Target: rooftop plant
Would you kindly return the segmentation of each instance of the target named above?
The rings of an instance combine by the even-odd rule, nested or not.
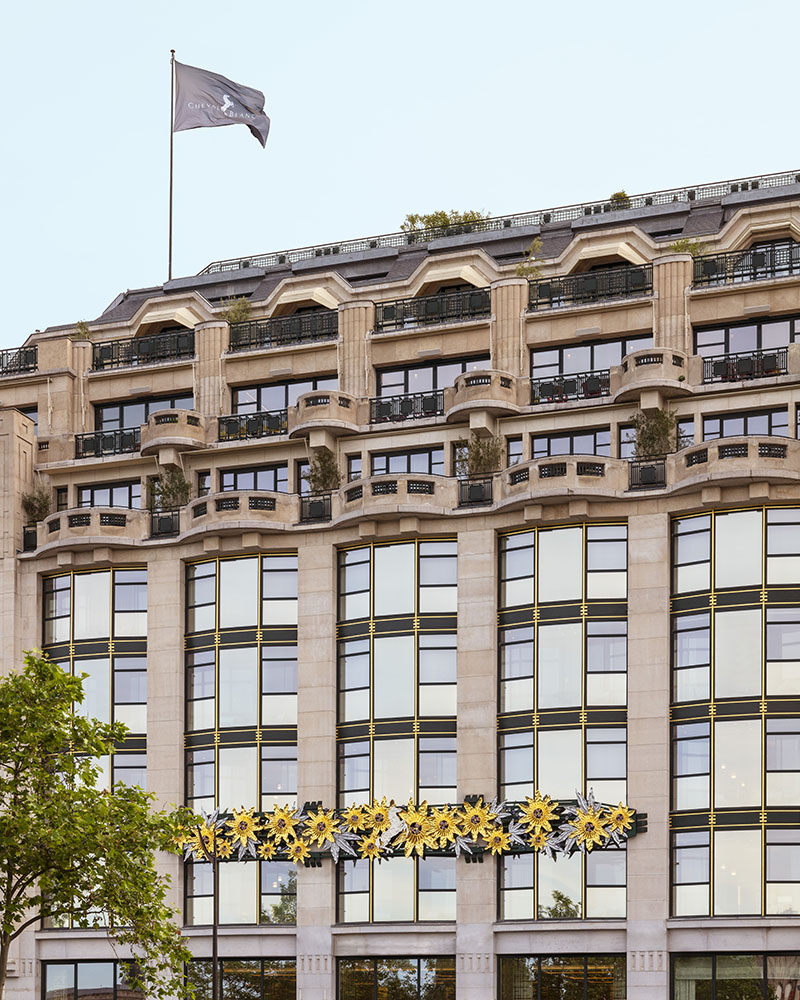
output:
[[[249,301],[243,297],[229,299],[225,301],[225,310],[223,314],[226,321],[230,324],[246,322],[250,319],[251,309]]]
[[[468,226],[473,223],[490,218],[490,214],[479,210],[452,211],[439,210],[427,214],[411,213],[407,214],[400,228],[403,232],[410,233],[421,231],[433,231],[434,235],[445,234],[450,227]]]

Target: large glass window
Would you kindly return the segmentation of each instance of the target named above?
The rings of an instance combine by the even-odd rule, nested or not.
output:
[[[227,1000],[296,1000],[296,960],[292,958],[225,958],[218,961],[217,973],[219,986],[218,995]],[[212,961],[207,959],[194,959],[186,965],[187,977],[193,987],[196,1000],[212,1000]]]
[[[587,455],[610,456],[610,427],[604,427],[570,431],[556,434],[536,435],[531,438],[531,457],[535,459],[563,455]]]
[[[606,370],[621,363],[623,357],[636,351],[653,348],[653,334],[610,340],[602,340],[574,343],[559,347],[531,350],[531,378],[545,378],[561,374],[580,374]]]
[[[332,375],[300,380],[264,383],[232,389],[233,414],[281,410],[295,405],[299,396],[312,391],[333,390],[338,389],[338,376]]]
[[[503,956],[498,957],[499,975],[499,1000],[623,1000],[626,996],[626,964],[624,955],[571,955]]]
[[[788,412],[786,408],[768,410],[733,412],[721,415],[703,417],[703,441],[727,437],[746,436],[788,436]]]
[[[786,818],[800,805],[800,720],[795,709],[800,692],[800,605],[797,600],[800,570],[800,507],[761,507],[676,518],[673,524],[672,676],[673,680],[672,739],[673,912],[676,916],[735,915],[768,915],[788,912],[798,903],[790,871],[783,862],[795,843]],[[786,833],[790,847],[784,854],[781,838]]]
[[[139,480],[129,481],[123,481],[83,486],[78,486],[78,507],[104,506],[111,507],[121,507],[131,509],[141,509],[141,484]]]
[[[288,492],[288,467],[286,463],[279,464],[220,470],[220,491],[257,491]]]
[[[488,354],[474,357],[444,360],[439,362],[383,370],[378,372],[378,396],[389,396],[428,392],[452,386],[458,375],[468,372],[490,368],[490,359]]]
[[[144,1000],[144,993],[133,987],[131,961],[114,961],[46,962],[42,964],[42,991],[44,1000],[77,1000],[81,997],[91,996],[97,1000]]]
[[[455,977],[455,957],[405,958],[400,957],[344,959],[338,959],[338,1000],[442,1000],[456,1000]]]
[[[786,346],[800,337],[800,321],[796,318],[783,318],[779,319],[760,319],[738,324],[695,330],[695,352],[704,357],[712,357],[732,353],[742,353],[760,351],[770,351]]]
[[[444,448],[438,447],[406,451],[375,453],[371,454],[371,465],[372,475],[395,474],[427,474],[444,475]]]
[[[500,797],[517,802],[540,791],[562,801],[592,789],[599,802],[616,803],[626,799],[627,583],[627,527],[623,524],[596,524],[534,529],[501,536],[499,548],[499,759]],[[625,916],[625,853],[604,851],[598,859],[575,856],[555,862],[532,854],[504,859],[501,868],[500,914],[502,919],[540,919]]]
[[[165,409],[194,409],[194,399],[191,392],[161,397],[146,397],[128,401],[99,404],[95,404],[95,430],[111,430],[138,427],[146,422],[151,414]]]
[[[739,953],[713,954],[705,952],[691,955],[673,955],[672,960],[672,1000],[699,1000],[712,997],[718,1000],[759,1000],[763,997],[773,1000],[794,1000],[800,981],[800,953],[785,954]]]

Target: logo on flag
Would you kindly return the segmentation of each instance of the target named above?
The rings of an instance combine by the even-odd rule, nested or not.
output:
[[[173,131],[238,124],[245,124],[261,144],[265,146],[270,126],[270,120],[264,113],[265,95],[257,90],[236,83],[218,74],[180,63],[175,61],[175,99]]]

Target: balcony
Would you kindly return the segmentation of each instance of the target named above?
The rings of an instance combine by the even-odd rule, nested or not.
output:
[[[140,446],[140,427],[134,427],[114,430],[98,431],[75,435],[75,459],[102,457],[139,452]]]
[[[463,419],[464,415],[474,411],[484,411],[497,416],[512,415],[521,412],[517,396],[517,381],[511,374],[493,370],[482,370],[461,374],[455,380],[453,389],[448,391],[447,411],[449,420]]]
[[[382,333],[402,330],[407,328],[440,324],[460,322],[490,317],[491,311],[490,288],[476,288],[471,290],[448,292],[375,304],[375,333]]]
[[[493,499],[493,476],[460,480],[458,486],[458,508],[469,508],[492,505]]]
[[[229,351],[234,352],[256,349],[270,349],[287,346],[333,340],[338,337],[338,310],[327,310],[320,312],[303,313],[290,316],[232,324],[230,330]]]
[[[431,392],[372,398],[370,402],[370,424],[396,422],[440,416],[444,413],[444,390],[435,390]]]
[[[629,491],[643,490],[662,489],[666,487],[666,457],[660,457],[649,459],[634,459],[629,461],[629,483],[628,487]]]
[[[183,451],[200,449],[206,447],[206,435],[205,418],[196,412],[182,409],[158,411],[150,415],[146,424],[142,426],[141,441],[141,455],[150,455],[162,448],[171,448]]]
[[[627,462],[602,456],[582,455],[566,455],[558,457],[541,458],[513,466],[503,472],[500,478],[504,500],[529,502],[532,497],[563,496],[578,497],[582,496],[613,495],[625,490],[628,485]]]
[[[151,511],[150,516],[150,537],[154,538],[177,537],[180,533],[180,510],[176,509],[175,510]]]
[[[287,409],[272,411],[262,411],[254,413],[231,415],[220,417],[218,421],[218,440],[222,442],[227,441],[266,438],[286,434],[288,425]]]
[[[329,522],[332,517],[331,493],[321,493],[319,494],[308,494],[300,496],[300,522],[305,524],[310,523]]]
[[[38,367],[38,350],[36,346],[0,350],[0,376],[15,375],[36,371]]]
[[[156,335],[103,342],[92,345],[92,370],[97,371],[193,358],[195,351],[194,330],[186,330],[164,333]]]
[[[208,530],[217,533],[241,531],[251,523],[254,531],[264,526],[264,521],[277,522],[287,527],[297,518],[297,500],[295,494],[267,491],[225,491],[206,495],[192,502],[187,509],[187,521],[192,529]]]
[[[693,286],[697,288],[737,284],[761,280],[779,278],[800,274],[800,242],[777,241],[770,244],[763,244],[746,250],[694,257]]]
[[[109,507],[84,507],[58,512],[47,517],[38,527],[39,546],[44,547],[60,543],[69,547],[94,549],[106,539],[113,542],[114,546],[138,544],[146,538],[150,515],[147,510]]]
[[[652,265],[636,266],[626,265],[616,268],[611,268],[580,274],[549,278],[530,282],[529,291],[529,310],[584,304],[613,299],[623,299],[651,295],[653,290],[653,278]]]
[[[620,402],[638,399],[644,389],[655,388],[667,398],[672,398],[691,393],[691,386],[695,379],[699,379],[699,370],[689,356],[680,351],[646,349],[626,356],[617,372],[620,376],[612,375],[612,386],[615,402]]]
[[[718,482],[728,485],[758,481],[776,483],[797,483],[800,464],[800,443],[795,439],[765,436],[742,436],[734,438],[714,439],[686,449],[670,457],[671,466],[670,481],[675,483],[676,488],[695,488],[698,477],[712,485]]]
[[[322,429],[337,435],[356,432],[359,425],[359,412],[362,408],[355,397],[333,390],[323,392],[319,391],[303,394],[297,399],[296,406],[289,411],[288,420],[289,437],[299,437],[308,436],[313,429]],[[366,405],[363,404],[363,417],[366,418]]]
[[[782,347],[772,350],[734,353],[703,358],[703,383],[731,382],[769,377],[788,373],[788,347]]]
[[[610,370],[593,372],[553,376],[547,378],[531,379],[531,405],[559,402],[576,399],[587,399],[610,395]]]

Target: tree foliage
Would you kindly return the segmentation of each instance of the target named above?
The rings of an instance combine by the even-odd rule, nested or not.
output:
[[[523,255],[523,259],[516,267],[515,272],[518,276],[531,279],[539,277],[540,273],[540,268],[538,264],[539,255],[543,246],[541,238],[537,236],[533,240]]]
[[[21,505],[26,516],[31,523],[37,523],[49,515],[51,508],[51,494],[49,489],[43,485],[40,484],[35,486],[31,491],[22,493],[21,498]]]
[[[631,207],[631,199],[624,189],[612,193],[609,199],[612,209],[613,210],[623,210]]]
[[[75,927],[106,927],[110,939],[137,960],[128,967],[137,986],[155,1000],[184,996],[183,964],[190,956],[181,937],[174,912],[165,902],[169,879],[156,872],[155,851],[176,851],[176,838],[191,819],[187,811],[151,811],[151,797],[138,788],[117,784],[111,792],[96,789],[99,758],[108,755],[125,736],[125,726],[104,724],[79,713],[83,697],[82,678],[70,676],[48,658],[28,652],[22,670],[0,679],[0,996],[3,991],[11,942],[40,919],[70,920]]]
[[[700,240],[685,238],[681,238],[671,243],[668,248],[672,253],[679,254],[683,254],[687,253],[694,257],[702,254],[704,249],[703,245]]]
[[[471,477],[491,474],[499,469],[503,455],[503,445],[500,437],[480,437],[473,433],[469,441],[459,441],[456,445],[456,475],[461,476]]]
[[[452,211],[439,210],[427,214],[411,213],[407,214],[400,228],[404,232],[409,233],[421,231],[431,231],[433,236],[446,234],[450,227],[468,226],[470,224],[490,218],[490,214],[479,210]]]
[[[631,419],[635,432],[635,457],[640,460],[660,457],[677,450],[681,447],[677,414],[668,408],[651,410],[646,412],[640,411],[631,415]]]
[[[223,316],[229,324],[246,322],[250,319],[251,309],[250,302],[245,297],[239,297],[226,300],[225,305],[226,307]]]
[[[338,465],[335,455],[328,447],[324,446],[315,451],[310,459],[308,468],[302,475],[308,484],[311,492],[329,492],[339,488],[341,479]]]
[[[188,502],[190,495],[190,484],[184,475],[181,469],[176,466],[168,466],[163,468],[158,477],[153,480],[152,493],[152,503],[155,510],[174,510],[184,506]]]

